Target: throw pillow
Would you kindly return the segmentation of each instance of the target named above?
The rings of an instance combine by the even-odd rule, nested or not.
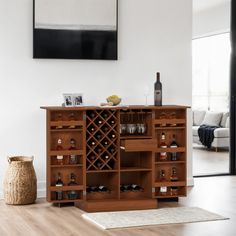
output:
[[[196,110],[194,111],[193,112],[193,125],[196,126],[200,126],[203,120],[206,113],[206,111],[200,110]]]
[[[201,125],[217,126],[221,125],[220,124],[220,123],[223,113],[221,112],[207,112],[205,116],[203,121],[202,121]]]
[[[227,112],[223,113],[223,114],[220,124],[221,127],[226,127],[226,121],[229,116],[229,112]]]
[[[227,116],[225,128],[229,128],[230,124],[230,118],[228,117]]]

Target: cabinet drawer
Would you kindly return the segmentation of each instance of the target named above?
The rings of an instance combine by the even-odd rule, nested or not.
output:
[[[157,140],[155,139],[131,139],[127,140],[121,140],[121,149],[122,149],[128,152],[135,151],[154,151],[157,147]]]

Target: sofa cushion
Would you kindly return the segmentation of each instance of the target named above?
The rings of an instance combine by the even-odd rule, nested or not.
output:
[[[230,127],[230,119],[231,118],[227,117],[225,127],[228,128]]]
[[[200,126],[203,120],[206,113],[206,111],[200,110],[194,110],[193,113],[193,125],[196,126]]]
[[[214,130],[214,137],[216,138],[220,138],[229,137],[229,128],[218,128]]]
[[[206,114],[203,121],[202,121],[201,125],[217,126],[221,125],[220,124],[221,119],[223,114],[222,112],[206,112]]]
[[[229,116],[229,112],[224,112],[221,120],[220,125],[222,127],[226,127],[226,121]]]
[[[198,128],[201,126],[193,126],[192,128],[192,132],[193,136],[198,136]]]

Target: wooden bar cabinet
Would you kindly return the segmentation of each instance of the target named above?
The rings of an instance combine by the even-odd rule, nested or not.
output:
[[[158,199],[165,198],[176,198],[186,196],[186,168],[187,162],[186,131],[186,111],[188,107],[184,106],[143,106],[132,105],[128,106],[108,107],[83,106],[79,107],[40,107],[46,109],[47,119],[47,201],[58,204],[71,202],[87,212],[144,209],[157,208]]]

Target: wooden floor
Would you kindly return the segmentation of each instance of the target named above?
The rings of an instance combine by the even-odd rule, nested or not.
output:
[[[193,174],[194,176],[205,175],[216,174],[229,173],[229,150],[221,148],[216,152],[213,148],[209,150],[205,147],[198,145],[194,144],[193,153]]]
[[[0,201],[0,235],[3,236],[86,236],[101,236],[105,235],[116,236],[200,236],[236,236],[236,177],[225,176],[227,177],[221,177],[201,178],[195,179],[195,187],[189,189],[189,194],[187,198],[180,199],[179,203],[174,202],[170,203],[160,203],[159,207],[176,206],[198,206],[230,218],[230,220],[207,222],[184,224],[155,226],[138,228],[134,228],[111,230],[102,230],[81,218],[82,211],[74,207],[69,207],[57,208],[48,203],[43,199],[38,200],[37,204],[25,206],[11,206],[5,205],[4,201]]]

